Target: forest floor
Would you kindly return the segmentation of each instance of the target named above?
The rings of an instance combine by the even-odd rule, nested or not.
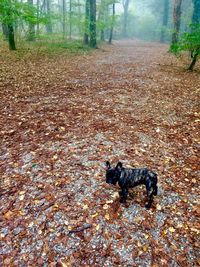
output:
[[[15,54],[0,54],[0,186],[0,266],[106,266],[169,267],[200,266],[200,244],[199,240],[200,226],[198,219],[200,214],[199,202],[199,167],[198,163],[200,110],[199,109],[200,73],[199,64],[193,73],[186,71],[186,59],[178,60],[167,52],[168,46],[159,44],[134,41],[119,41],[110,46],[106,45],[90,53],[76,56],[38,56],[30,55],[19,57]],[[114,166],[120,159],[125,166],[147,167],[155,171],[159,178],[159,191],[150,210],[145,209],[146,196],[145,187],[137,187],[131,190],[126,205],[119,204],[118,187],[105,184],[105,171],[104,162],[109,159]]]

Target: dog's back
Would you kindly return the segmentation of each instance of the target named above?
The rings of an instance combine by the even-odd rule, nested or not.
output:
[[[124,182],[125,180],[129,187],[134,187],[140,184],[146,184],[148,181],[149,180],[154,184],[156,185],[157,183],[157,174],[150,170],[146,168],[122,168],[120,177],[119,182],[123,180]]]

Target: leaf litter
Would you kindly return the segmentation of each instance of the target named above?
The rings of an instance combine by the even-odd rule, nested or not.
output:
[[[0,195],[0,262],[1,266],[155,266],[196,266],[200,265],[199,244],[199,157],[199,93],[200,76],[198,71],[191,73],[185,71],[183,62],[179,62],[166,52],[168,46],[133,41],[125,42],[119,41],[113,46],[104,45],[103,48],[83,56],[18,59],[11,62],[12,57],[1,57],[2,65],[0,72],[0,135],[1,139],[0,146]],[[104,163],[108,159],[114,164],[120,159],[126,166],[136,167],[148,166],[159,174],[159,193],[151,210],[146,210],[144,206],[146,199],[144,187],[137,187],[130,192],[126,206],[119,204],[118,186],[106,185]]]

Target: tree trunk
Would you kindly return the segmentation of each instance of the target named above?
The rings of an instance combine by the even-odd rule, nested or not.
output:
[[[188,70],[193,71],[195,65],[199,54],[200,52],[200,48],[198,49],[196,49],[196,51],[192,53],[191,57],[192,55],[192,61],[189,67],[188,66]]]
[[[62,4],[63,18],[63,39],[65,39],[66,31],[66,0],[62,0]]]
[[[100,35],[100,39],[103,43],[105,40],[105,34],[104,30],[101,30]]]
[[[173,18],[174,26],[174,30],[172,36],[172,45],[177,44],[178,40],[179,30],[180,30],[181,16],[181,8],[182,0],[175,0],[174,5]]]
[[[194,11],[193,9],[192,23],[195,24],[199,24],[200,22],[200,0],[191,0],[193,1]]]
[[[14,36],[14,29],[12,24],[10,22],[8,25],[8,34],[9,48],[11,50],[16,50],[16,48]]]
[[[169,11],[169,0],[164,0],[164,8],[163,17],[163,21],[161,33],[160,41],[162,44],[165,40],[165,31],[168,23]]]
[[[97,47],[96,34],[96,0],[91,0],[89,1],[90,5],[90,20],[89,24],[90,38],[90,45],[92,48],[96,48]]]
[[[99,6],[98,21],[101,26],[100,33],[100,39],[101,41],[105,41],[105,37],[104,26],[103,26],[105,19],[105,0],[102,0],[100,6]]]
[[[81,5],[80,0],[78,0],[78,15],[80,22],[79,20],[78,27],[78,37],[82,36],[81,35],[81,22],[82,18]]]
[[[39,34],[39,24],[40,10],[40,0],[37,0],[37,21],[36,32],[38,36]]]
[[[194,9],[193,10],[192,23],[195,24],[199,24],[200,22],[200,0],[193,0]],[[192,61],[189,67],[188,66],[188,70],[193,71],[195,65],[197,60],[200,53],[200,48],[196,48],[191,51],[191,55]]]
[[[69,3],[69,38],[71,41],[72,35],[72,0],[70,0]]]
[[[127,28],[128,16],[128,12],[129,4],[130,0],[123,0],[124,15],[123,16],[123,34],[122,32],[123,37],[127,37],[128,36],[127,33]]]
[[[2,23],[2,29],[5,40],[8,40],[9,36],[8,31],[8,27],[6,23]]]
[[[112,22],[111,26],[109,39],[108,43],[111,44],[112,43],[113,35],[114,24],[115,14],[115,3],[113,3],[112,8]]]
[[[87,45],[89,44],[89,33],[88,35],[89,31],[89,19],[90,5],[89,0],[86,0],[85,7],[85,25],[84,40],[84,44]]]
[[[51,15],[51,0],[46,0],[46,9],[48,20],[46,26],[46,30],[48,34],[52,34],[53,30],[52,30]]]
[[[29,20],[28,28],[28,32],[27,41],[34,41],[35,39],[35,25],[30,21]],[[33,8],[33,0],[28,0],[27,2],[31,8],[32,6]]]

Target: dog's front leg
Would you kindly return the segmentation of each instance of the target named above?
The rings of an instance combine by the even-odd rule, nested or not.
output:
[[[126,201],[128,193],[128,189],[126,188],[122,188],[121,194],[119,195],[121,195],[120,202],[121,203],[126,203]]]

